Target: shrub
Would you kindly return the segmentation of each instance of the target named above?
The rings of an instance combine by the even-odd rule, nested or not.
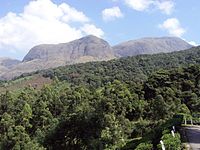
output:
[[[153,149],[153,145],[152,144],[148,142],[143,142],[145,143],[140,143],[136,148],[135,150],[152,150]]]
[[[181,150],[181,145],[180,134],[178,133],[176,133],[174,138],[172,135],[173,134],[164,134],[161,139],[162,139],[163,143],[164,143],[165,147],[166,150]],[[158,147],[159,150],[161,150],[161,144],[159,144]]]

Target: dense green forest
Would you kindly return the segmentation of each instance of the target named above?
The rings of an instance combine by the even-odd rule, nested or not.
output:
[[[173,148],[180,149],[180,135],[176,132],[176,138],[172,140],[170,132],[172,125],[179,125],[182,118],[176,118],[177,114],[184,114],[189,116],[200,111],[200,94],[199,90],[200,86],[200,68],[199,61],[200,49],[199,47],[186,51],[167,54],[147,55],[124,58],[107,62],[97,62],[61,67],[38,72],[44,76],[53,78],[53,83],[49,85],[45,85],[42,89],[36,89],[32,87],[28,87],[17,92],[13,91],[8,91],[0,95],[0,149],[5,150],[13,149],[16,150],[41,150],[45,149],[52,150],[63,149],[76,150],[80,149],[99,150],[114,150],[118,149],[125,150],[133,149],[140,150],[160,149],[159,141],[161,139],[167,143]],[[26,75],[22,75],[21,78]]]

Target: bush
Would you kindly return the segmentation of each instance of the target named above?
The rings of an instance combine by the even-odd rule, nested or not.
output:
[[[146,143],[141,143],[137,146],[135,150],[152,150],[153,149],[153,145],[151,143],[145,142]]]
[[[166,150],[181,150],[181,145],[180,134],[178,133],[176,133],[174,138],[172,135],[173,134],[164,134],[161,139],[162,139],[163,142],[165,146]],[[159,144],[158,147],[159,150],[161,150],[161,144]]]

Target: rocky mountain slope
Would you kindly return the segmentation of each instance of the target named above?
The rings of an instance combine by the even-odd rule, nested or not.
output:
[[[79,39],[68,43],[54,44],[45,44],[36,46],[32,48],[24,58],[22,62],[6,72],[1,76],[6,79],[10,79],[16,76],[18,76],[24,73],[32,72],[37,70],[41,70],[49,68],[54,68],[60,66],[68,65],[78,63],[82,63],[92,61],[98,61],[109,60],[115,58],[113,51],[110,45],[104,40],[91,35]]]
[[[193,46],[189,44],[183,40],[179,38],[175,37],[162,37],[158,38],[144,38],[136,40],[133,40],[119,44],[113,47],[115,53],[117,57],[121,57],[132,56],[143,54],[152,54],[161,53],[165,53],[182,50],[188,49],[192,47]]]
[[[68,43],[54,44],[44,44],[33,47],[24,58],[21,63],[17,60],[5,59],[0,59],[0,79],[11,79],[24,73],[29,73],[34,71],[57,67],[60,66],[69,65],[78,63],[82,63],[94,61],[105,61],[119,57],[132,56],[142,54],[151,54],[163,52],[164,53],[181,50],[184,50],[192,47],[191,45],[179,38],[172,37],[152,38],[145,38],[137,40],[125,42],[121,44],[111,47],[107,41],[94,36],[90,35]]]
[[[24,56],[23,62],[26,62],[38,59],[47,61],[56,59],[58,58],[62,60],[67,64],[90,61],[92,60],[95,61],[108,60],[114,58],[114,54],[111,47],[110,46],[107,42],[101,39],[91,35],[68,43],[56,44],[57,45],[50,44],[46,44],[33,47],[25,57]]]

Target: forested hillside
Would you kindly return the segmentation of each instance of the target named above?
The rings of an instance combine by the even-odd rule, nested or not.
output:
[[[172,118],[174,114],[181,113],[190,114],[194,112],[198,112],[200,107],[199,98],[200,66],[191,66],[187,68],[175,69],[167,71],[162,70],[151,75],[145,83],[141,85],[133,86],[116,80],[109,82],[103,86],[96,89],[93,89],[82,86],[75,86],[71,87],[65,82],[56,81],[50,86],[45,86],[42,90],[37,91],[32,88],[26,88],[20,93],[7,92],[1,95],[0,111],[1,117],[1,127],[0,131],[1,135],[1,149],[53,149],[100,149],[135,148],[136,146],[132,140],[139,137],[143,137],[142,142],[153,143],[155,147],[157,145],[155,138],[159,138],[162,131],[165,127],[166,121]]]
[[[178,122],[173,116],[179,114],[190,115],[199,111],[200,105],[200,94],[199,90],[200,84],[200,65],[191,65],[199,63],[199,58],[200,52],[198,47],[187,51],[168,54],[148,55],[124,58],[107,62],[89,63],[62,67],[52,70],[47,70],[40,73],[53,79],[53,83],[45,86],[41,89],[37,89],[31,86],[16,92],[13,90],[0,95],[0,149],[6,150],[11,149],[21,150],[66,149],[76,150],[79,149],[99,150],[104,149],[108,150],[121,149],[125,150],[132,149],[159,149],[158,141],[162,138],[162,133]],[[172,141],[174,148],[180,147],[180,139]]]
[[[183,66],[188,66],[191,64],[200,64],[200,47],[195,47],[188,50],[177,52],[169,53],[165,53],[150,55],[139,55],[139,56],[123,58],[115,60],[100,62],[93,62],[62,67],[46,70],[41,72],[45,77],[49,77],[54,78],[55,76],[59,78],[59,80],[67,80],[70,84],[81,85],[79,84],[85,85],[96,88],[105,84],[110,81],[119,80],[126,83],[131,82],[135,83],[136,82],[140,82],[146,80],[151,73],[160,69],[168,69],[175,68]]]

